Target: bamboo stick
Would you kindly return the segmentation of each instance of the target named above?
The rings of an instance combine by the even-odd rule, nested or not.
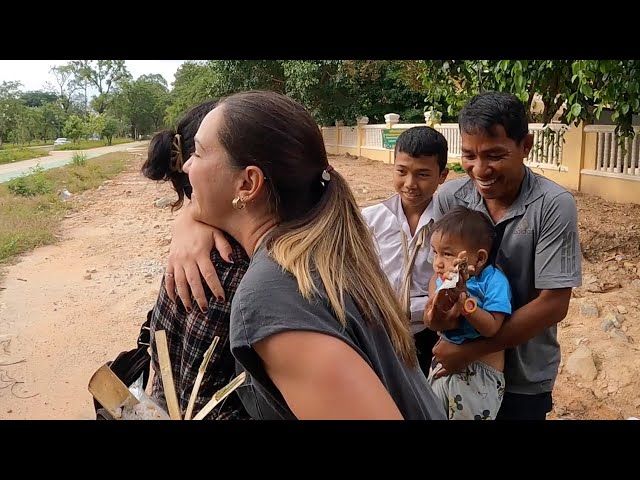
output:
[[[224,387],[216,392],[212,398],[192,420],[201,420],[214,408],[240,386],[243,384],[246,378],[246,373],[242,372]]]
[[[172,375],[171,364],[165,330],[159,330],[155,332],[156,343],[160,367],[160,371],[169,415],[172,420],[181,420],[182,418],[178,400]]]
[[[201,384],[204,375],[213,353],[219,341],[219,337],[215,336],[212,343],[205,353],[199,369],[189,401],[187,409],[185,415],[185,420],[191,420],[192,415],[194,406]]]

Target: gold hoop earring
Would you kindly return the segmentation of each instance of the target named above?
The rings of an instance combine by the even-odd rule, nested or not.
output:
[[[240,210],[244,209],[246,205],[244,199],[238,196],[233,199],[232,204],[235,209]]]

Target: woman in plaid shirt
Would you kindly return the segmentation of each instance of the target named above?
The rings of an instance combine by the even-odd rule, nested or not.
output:
[[[215,285],[215,293],[208,288],[199,293],[200,305],[195,308],[184,304],[165,288],[166,276],[162,282],[158,298],[152,311],[151,322],[151,348],[154,374],[151,397],[166,409],[166,401],[159,373],[160,369],[155,341],[155,330],[165,330],[167,338],[173,377],[182,414],[185,413],[204,354],[217,335],[220,339],[206,370],[193,409],[194,416],[211,399],[214,393],[229,383],[235,375],[235,360],[231,353],[229,345],[229,329],[231,302],[240,281],[248,268],[249,260],[241,246],[233,238],[226,236],[231,253],[226,255],[227,261],[215,250],[211,252],[210,258],[218,274],[220,284]],[[194,151],[194,137],[202,120],[216,105],[216,101],[208,101],[200,104],[188,111],[179,122],[175,131],[167,129],[156,134],[150,144],[147,159],[142,168],[143,175],[153,180],[171,182],[178,195],[178,199],[173,208],[182,206],[185,196],[190,199],[191,191],[187,175],[182,171],[182,166]],[[207,415],[206,419],[250,419],[237,394],[232,394],[220,405]]]

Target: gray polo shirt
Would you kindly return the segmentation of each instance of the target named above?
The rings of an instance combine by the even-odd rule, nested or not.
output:
[[[230,328],[230,339],[231,351],[238,361],[239,370],[245,369],[249,375],[248,384],[236,390],[253,419],[295,419],[283,396],[267,375],[260,359],[251,346],[262,339],[281,332],[297,330],[318,332],[339,338],[354,349],[373,369],[392,397],[405,419],[446,419],[445,413],[419,367],[409,368],[400,359],[393,349],[390,338],[381,324],[366,323],[350,297],[346,297],[347,326],[345,330],[333,314],[321,283],[316,282],[320,293],[316,300],[309,302],[300,295],[295,278],[271,259],[265,248],[261,246],[251,259],[251,263],[236,292],[232,305]]]
[[[496,264],[506,275],[510,283],[513,295],[512,305],[514,311],[536,298],[536,290],[575,287],[581,286],[581,253],[578,235],[576,202],[572,194],[565,188],[525,167],[525,174],[519,195],[504,217],[495,225],[496,231],[503,229],[504,233],[496,258]],[[555,325],[527,342],[507,351],[505,355],[505,376],[506,390],[513,393],[534,394],[552,391],[560,360],[560,348],[557,338],[557,326]],[[438,219],[452,207],[460,205],[489,214],[484,202],[469,176],[444,183],[434,197],[434,219]]]

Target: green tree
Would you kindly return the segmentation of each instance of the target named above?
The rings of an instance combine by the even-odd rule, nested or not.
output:
[[[0,85],[0,145],[10,137],[12,131],[16,126],[16,121],[19,111],[22,106],[20,99],[20,91],[21,83],[13,81],[3,81]]]
[[[545,124],[555,117],[562,123],[569,124],[579,121],[591,122],[600,115],[605,107],[613,110],[612,120],[616,125],[616,131],[623,137],[632,135],[632,116],[640,113],[640,60],[478,60],[468,61],[446,60],[420,62],[418,76],[422,82],[427,104],[440,108],[448,108],[449,115],[455,116],[468,98],[482,90],[510,91],[526,103],[530,103],[535,93],[540,94],[545,108],[540,120]]]
[[[66,121],[64,126],[63,133],[65,137],[70,138],[75,142],[80,138],[85,135],[85,123],[81,118],[76,115],[71,115]]]
[[[47,103],[40,107],[42,118],[42,138],[44,141],[62,136],[62,128],[66,119],[66,116],[62,106],[58,103]]]
[[[23,145],[30,142],[35,139],[42,136],[42,127],[44,123],[42,113],[39,108],[31,108],[24,105],[25,104],[21,104],[16,108],[15,125],[12,132],[11,139],[16,143]]]
[[[120,83],[131,78],[131,76],[126,67],[124,60],[80,60],[70,62],[76,81],[85,86],[85,103],[87,102],[86,95],[86,86],[90,85],[96,88],[98,93],[92,105],[97,113],[102,114],[107,108],[112,98],[113,93],[118,90]]]
[[[114,100],[113,107],[110,111],[113,115],[127,120],[132,130],[132,134],[148,134],[164,125],[164,117],[169,101],[169,94],[166,84],[166,80],[160,75],[143,75],[136,80],[123,82],[121,91]]]
[[[260,89],[273,90],[281,92],[285,92],[285,75],[282,61],[272,60],[251,61],[247,60],[213,60],[202,63],[198,62],[185,62],[177,71],[165,119],[168,124],[174,124],[184,112],[196,104],[209,99],[218,98],[241,91],[253,89]]]
[[[74,69],[70,64],[51,67],[50,72],[55,80],[55,85],[49,83],[49,88],[54,91],[55,91],[58,96],[58,100],[61,107],[65,113],[68,113],[71,105],[71,100],[72,96],[78,88],[77,84],[74,80]]]
[[[277,91],[281,93],[285,93],[285,85],[284,62],[275,60],[210,60],[209,65],[214,74],[213,81],[210,92],[214,97],[227,95],[241,91],[256,89]]]
[[[71,115],[75,115],[85,117],[89,115],[89,112],[85,102],[85,93],[81,90],[75,92],[70,99],[69,106],[67,114]]]
[[[286,84],[285,85],[285,93],[302,103],[320,124],[327,125],[332,124],[337,120],[350,119],[355,123],[355,116],[359,107],[352,97],[342,66],[342,61],[327,60],[315,61],[304,60],[282,61]]]
[[[358,61],[341,61],[341,67],[345,84],[348,89],[352,107],[349,112],[348,122],[354,123],[356,116],[367,115],[372,123],[383,123],[385,113],[399,113],[402,123],[424,123],[424,95],[421,91],[420,85],[413,81],[411,74],[411,64],[416,61],[360,60]]]
[[[149,115],[153,130],[156,131],[160,129],[164,126],[164,117],[170,101],[169,92],[165,78],[159,74],[150,74],[148,75],[143,75],[138,78],[137,83],[143,86],[147,93],[150,102]]]
[[[574,92],[569,93],[567,100],[567,108],[564,114],[567,121],[580,120],[591,121],[594,116],[598,119],[604,107],[613,109],[611,120],[616,123],[617,131],[622,137],[633,136],[632,120],[634,115],[640,114],[640,60],[591,60],[587,61],[577,61],[572,64],[572,71],[571,84]]]
[[[439,61],[420,61],[407,65],[409,76],[413,76],[421,84],[425,97],[425,108],[442,113],[444,121],[455,121],[460,110],[470,97],[479,92],[480,77],[478,73],[478,65],[482,65],[481,61],[447,60]]]
[[[252,89],[266,89],[285,93],[303,103],[310,111],[318,122],[325,125],[340,120],[353,124],[358,116],[367,115],[374,121],[382,121],[384,115],[392,111],[400,114],[404,121],[423,121],[424,96],[421,92],[421,85],[413,85],[403,62],[395,61],[290,60],[244,61],[187,62],[178,69],[166,117],[168,123],[174,123],[184,112],[195,104],[208,99],[217,98],[240,91]]]
[[[105,116],[104,121],[101,133],[102,136],[107,139],[108,145],[112,145],[112,140],[114,136],[118,131],[119,127],[119,123],[117,119],[111,116]]]
[[[209,99],[214,98],[213,91],[214,78],[215,74],[208,63],[204,63],[189,61],[183,63],[176,72],[172,90],[169,99],[169,104],[166,110],[165,119],[165,123],[169,125],[175,125],[180,117],[189,109],[195,105]]]
[[[94,114],[90,116],[88,120],[85,123],[86,127],[86,134],[89,136],[96,134],[100,135],[104,127],[105,121],[105,115]]]
[[[21,101],[28,107],[38,107],[42,106],[47,103],[57,102],[57,96],[55,93],[43,91],[27,91],[20,96]]]

